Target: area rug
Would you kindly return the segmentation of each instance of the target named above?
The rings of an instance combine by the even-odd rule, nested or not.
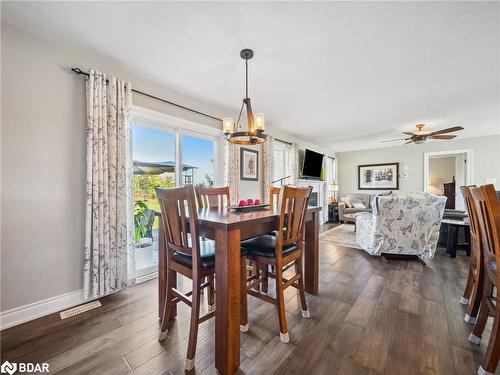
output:
[[[320,234],[320,241],[328,242],[343,246],[359,249],[362,249],[357,243],[356,238],[356,234],[354,231],[354,224],[342,224],[340,225]]]

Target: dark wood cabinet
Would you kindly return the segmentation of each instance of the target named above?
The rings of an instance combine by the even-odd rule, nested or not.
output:
[[[447,197],[447,200],[445,208],[448,209],[455,209],[455,204],[456,186],[455,181],[451,181],[453,182],[443,184],[443,195]]]
[[[332,204],[328,204],[328,222],[338,222],[339,220],[338,207],[338,203],[334,203]]]

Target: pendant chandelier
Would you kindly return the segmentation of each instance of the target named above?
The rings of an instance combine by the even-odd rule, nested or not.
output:
[[[248,60],[253,57],[253,51],[249,49],[243,49],[240,53],[241,58],[245,60],[245,96],[236,123],[236,125],[232,117],[223,117],[223,131],[229,142],[242,145],[252,145],[264,143],[267,137],[265,133],[265,120],[264,113],[257,113],[254,115],[252,110],[250,98],[248,96]],[[242,113],[244,108],[246,109],[247,119],[247,130],[241,130],[242,125],[241,122]]]

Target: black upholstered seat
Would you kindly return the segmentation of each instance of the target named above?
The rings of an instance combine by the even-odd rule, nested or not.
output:
[[[251,255],[271,258],[275,258],[276,237],[272,235],[266,234],[246,240],[241,242],[242,251],[246,251],[248,255],[253,256]],[[298,249],[296,243],[292,243],[283,247],[283,254],[284,256],[289,254]]]
[[[200,238],[200,245],[201,267],[205,269],[211,268],[215,266],[215,252],[216,250],[215,241],[207,239]],[[192,258],[191,254],[184,253],[180,252],[174,252],[172,256],[173,260],[188,267],[192,267]],[[188,242],[190,248],[191,246],[191,239],[188,235]]]
[[[216,245],[215,241],[208,239],[200,237],[200,246],[201,266],[203,269],[207,269],[215,267],[215,261]],[[184,253],[180,252],[173,252],[172,258],[179,263],[191,268],[192,268],[192,258],[191,254]],[[188,244],[191,248],[191,238],[188,234]],[[246,250],[242,248],[241,253],[242,256],[246,255]]]

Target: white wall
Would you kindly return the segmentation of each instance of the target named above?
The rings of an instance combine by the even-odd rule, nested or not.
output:
[[[72,73],[68,70],[75,65],[86,71],[92,67],[131,82],[134,88],[196,109],[220,117],[238,111],[195,99],[143,78],[123,65],[102,56],[56,44],[2,23],[1,28],[1,183],[1,312],[50,298],[77,291],[82,288],[82,269],[85,210],[85,138],[86,120],[85,79]],[[133,104],[216,128],[221,125],[216,121],[134,94]],[[259,182],[242,181],[242,197],[259,197],[261,193],[262,171],[260,169]],[[261,151],[259,150],[259,164],[262,169]],[[284,134],[284,139],[296,140]]]
[[[443,195],[443,184],[451,182],[456,174],[455,166],[456,162],[456,159],[453,155],[448,157],[431,157],[429,160],[429,174],[428,178],[429,192],[430,192],[436,195]]]
[[[84,235],[85,139],[86,118],[85,79],[68,71],[71,66],[78,66],[85,70],[91,66],[132,82],[133,87],[218,116],[231,110],[211,105],[180,94],[125,70],[122,66],[99,56],[95,56],[82,51],[70,51],[39,38],[2,23],[1,31],[2,107],[1,179],[2,183],[1,238],[1,312],[41,300],[82,289],[82,266]],[[217,122],[134,94],[133,101],[136,104],[213,127],[219,127]]]
[[[472,170],[471,183],[480,184],[488,183],[492,179],[496,179],[496,188],[500,190],[500,135],[493,136],[459,139],[448,141],[435,141],[420,145],[413,144],[393,147],[347,152],[337,153],[339,181],[339,196],[358,191],[357,170],[359,164],[370,164],[396,162],[400,162],[400,173],[407,173],[408,177],[400,179],[400,191],[423,191],[423,174],[424,152],[472,149]],[[408,169],[403,169],[406,164]]]

